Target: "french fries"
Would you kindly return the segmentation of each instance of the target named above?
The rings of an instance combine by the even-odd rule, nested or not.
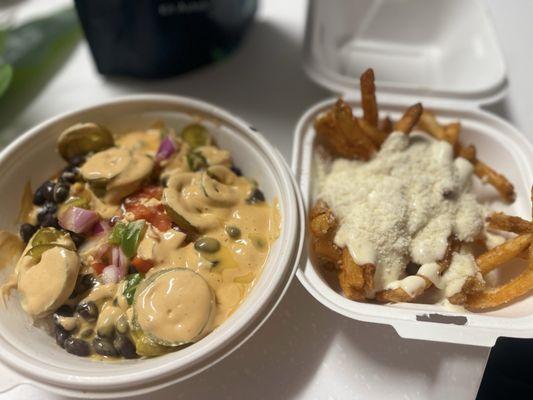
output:
[[[432,286],[433,284],[429,279],[422,275],[416,274],[426,282],[420,292],[412,296],[403,289],[401,287],[393,289],[387,289],[376,293],[376,300],[379,302],[409,302],[413,301],[421,294]],[[447,270],[451,263],[453,256],[460,248],[461,242],[453,235],[448,238],[448,245],[442,259],[438,261],[439,267],[439,274],[441,274]]]
[[[482,254],[476,258],[476,263],[481,273],[485,274],[489,272],[502,264],[511,260],[519,256],[522,252],[526,250],[530,244],[532,239],[533,234],[523,234],[507,241],[500,245]]]
[[[475,148],[472,144],[464,148],[459,140],[460,127],[460,123],[454,123],[444,126],[440,125],[432,112],[425,110],[420,117],[419,128],[439,140],[443,140],[449,142],[454,148],[455,154],[468,160],[474,165],[474,172],[482,181],[491,184],[499,193],[502,198],[507,202],[512,203],[516,197],[513,185],[508,181],[506,177],[498,173],[482,161],[477,158]]]
[[[434,114],[418,103],[408,108],[400,119],[395,123],[387,116],[380,118],[376,96],[373,69],[367,69],[360,78],[362,117],[355,116],[350,106],[340,98],[332,108],[317,117],[314,125],[318,144],[332,155],[352,159],[369,160],[379,149],[393,130],[409,134],[416,126],[438,140],[449,142],[456,157],[463,157],[472,163],[476,175],[483,181],[493,186],[505,201],[512,202],[515,198],[514,186],[506,178],[479,159],[474,145],[463,145],[460,140],[461,126],[459,122],[440,124]],[[468,309],[475,311],[501,306],[510,302],[533,289],[533,222],[497,211],[487,218],[488,228],[517,234],[502,244],[479,255],[475,260],[480,273],[484,275],[515,258],[526,258],[529,266],[522,274],[507,283],[495,288],[487,288],[482,280],[475,276],[467,277],[459,292],[448,298],[449,303],[463,305]],[[374,292],[374,280],[375,266],[371,264],[360,265],[355,262],[347,248],[340,248],[333,242],[338,226],[335,215],[324,202],[318,201],[309,213],[311,238],[311,253],[323,267],[337,270],[340,287],[347,298],[358,301],[368,301]],[[379,302],[411,302],[434,284],[424,275],[416,275],[425,282],[420,291],[413,296],[401,288],[382,290],[376,293],[374,299]],[[454,236],[450,236],[444,257],[438,263],[440,276],[448,269],[454,256],[461,248],[461,242]]]
[[[393,131],[393,123],[391,119],[387,116],[380,120],[380,121],[377,128],[387,136]]]
[[[529,233],[533,232],[533,224],[529,221],[527,221],[519,217],[515,216],[509,216],[501,212],[496,212],[488,217],[488,224],[490,228],[502,231],[511,232],[518,234],[522,234]]]
[[[477,258],[476,261],[482,274],[485,274],[498,267],[504,263],[521,256],[523,252],[527,250],[527,268],[519,275],[507,283],[495,288],[490,288],[483,290],[475,291],[467,295],[465,306],[470,310],[477,311],[499,307],[508,303],[526,294],[533,289],[533,244],[532,246],[533,233],[521,233],[524,232],[530,232],[532,221],[527,221],[517,217],[513,217],[500,213],[496,213],[491,216],[489,222],[502,227],[509,231],[518,231],[519,235],[488,251]],[[531,194],[532,208],[533,206],[533,188],[532,186]]]
[[[340,264],[339,277],[339,284],[345,296],[353,300],[360,301],[365,301],[366,298],[364,289],[365,285],[365,275],[362,267],[355,263],[346,248],[343,250],[342,259]]]
[[[342,254],[342,250],[332,242],[337,226],[337,222],[335,217],[331,211],[323,201],[318,201],[310,211],[309,215],[310,221],[309,225],[311,233],[311,250],[314,256],[321,265],[325,266],[329,269],[335,269],[340,261]]]
[[[406,134],[410,133],[413,128],[418,122],[422,114],[423,108],[420,102],[407,109],[401,119],[397,122],[395,126],[395,130],[402,132]]]
[[[368,69],[360,76],[361,99],[361,103],[363,110],[363,120],[367,122],[371,126],[378,128],[378,108],[375,94],[374,73],[372,69]]]

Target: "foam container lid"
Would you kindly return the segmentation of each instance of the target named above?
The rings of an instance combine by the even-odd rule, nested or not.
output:
[[[489,203],[492,208],[529,219],[531,210],[529,196],[533,175],[533,146],[519,131],[506,121],[479,108],[483,104],[495,101],[504,95],[507,83],[504,61],[485,7],[478,1],[397,0],[393,1],[343,0],[342,6],[332,7],[325,2],[310,1],[304,52],[304,68],[316,82],[345,97],[358,116],[362,113],[358,97],[359,76],[367,67],[372,67],[376,74],[378,105],[381,113],[399,118],[407,106],[418,101],[431,108],[443,123],[460,120],[464,143],[475,143],[479,157],[498,171],[503,171],[515,186],[518,198],[512,205],[502,204],[493,188],[476,181],[475,189],[480,199]],[[525,297],[503,308],[482,313],[455,312],[437,305],[403,303],[386,305],[356,302],[343,297],[334,280],[307,260],[301,264],[297,272],[298,279],[316,299],[335,312],[357,320],[392,325],[401,337],[481,346],[493,346],[499,336],[533,338],[533,296]],[[314,204],[313,153],[315,134],[313,123],[315,117],[333,105],[336,97],[313,105],[301,118],[296,126],[292,167],[302,191],[307,209]],[[503,271],[493,271],[487,278],[495,284],[506,281],[518,271],[519,265],[511,265]]]
[[[359,85],[358,76],[370,66],[376,71],[376,83],[381,93],[403,97],[409,96],[418,99],[433,98],[472,102],[482,104],[495,101],[504,95],[507,84],[505,63],[487,8],[479,1],[446,0],[338,0],[333,7],[330,2],[311,0],[309,5],[304,46],[304,67],[313,80],[336,93],[352,93]]]

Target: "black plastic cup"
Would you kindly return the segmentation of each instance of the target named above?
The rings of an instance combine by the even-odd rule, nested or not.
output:
[[[76,8],[99,72],[106,75],[119,75],[146,78],[163,78],[179,74],[225,57],[237,47],[252,21],[257,7],[257,0],[75,0]]]

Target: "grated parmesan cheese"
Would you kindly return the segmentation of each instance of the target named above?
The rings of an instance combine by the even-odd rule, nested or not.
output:
[[[423,279],[412,279],[403,283],[393,283],[404,278],[406,265],[410,260],[421,265],[434,263],[444,256],[450,234],[455,234],[462,242],[471,242],[483,231],[484,219],[484,209],[477,201],[471,187],[473,164],[462,158],[454,158],[452,146],[446,142],[435,140],[420,132],[413,132],[409,136],[397,131],[390,135],[374,158],[367,162],[342,159],[336,159],[329,166],[329,170],[321,173],[318,190],[318,198],[326,202],[340,221],[334,241],[340,247],[347,247],[354,260],[360,264],[375,263],[374,292],[392,287],[405,287],[409,293],[417,293],[416,281],[423,285]],[[457,280],[450,278],[446,285],[450,285]],[[461,269],[471,274],[476,272],[466,268]]]

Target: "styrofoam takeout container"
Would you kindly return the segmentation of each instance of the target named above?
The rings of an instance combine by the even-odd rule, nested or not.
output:
[[[305,227],[300,223],[305,220],[302,200],[288,166],[278,152],[248,124],[225,111],[203,102],[187,98],[161,95],[141,95],[121,98],[50,119],[27,132],[0,153],[0,228],[16,232],[21,197],[26,180],[30,178],[33,188],[62,167],[63,163],[56,151],[56,139],[63,129],[77,122],[90,121],[100,123],[119,133],[127,130],[147,127],[156,120],[161,120],[178,129],[193,120],[200,120],[210,128],[219,145],[231,151],[235,163],[248,175],[256,178],[268,199],[278,198],[281,216],[281,234],[272,248],[262,274],[244,302],[227,321],[204,339],[180,351],[151,359],[125,360],[114,362],[97,362],[71,355],[55,344],[54,339],[42,330],[33,326],[21,309],[17,298],[11,297],[7,310],[0,310],[0,360],[9,370],[0,364],[0,393],[24,382],[70,396],[110,398],[139,394],[169,385],[191,376],[209,367],[237,348],[258,329],[275,308],[286,290],[300,257]],[[9,271],[0,270],[0,282],[4,281]]]
[[[476,190],[481,198],[490,202],[494,209],[530,218],[530,188],[533,181],[533,147],[520,132],[502,119],[482,110],[480,106],[501,98],[506,88],[505,64],[485,8],[479,1],[399,0],[394,1],[344,0],[334,7],[328,2],[310,1],[304,52],[304,66],[311,78],[345,98],[354,108],[354,112],[361,116],[359,97],[359,76],[368,66],[375,70],[379,112],[397,119],[408,106],[421,100],[425,107],[434,111],[441,122],[460,121],[462,125],[462,141],[476,144],[479,157],[512,180],[517,192],[517,201],[509,206],[502,203],[492,188],[476,184]],[[483,313],[453,312],[440,306],[419,304],[382,305],[356,302],[343,297],[336,281],[308,261],[297,270],[298,279],[316,299],[335,312],[357,320],[393,325],[401,337],[492,347],[499,336],[533,337],[533,295],[497,310]],[[311,107],[301,118],[296,127],[293,152],[293,170],[302,189],[306,208],[314,204],[313,146],[315,134],[312,122],[318,114],[333,105],[336,99],[328,99]],[[497,282],[509,278],[495,274],[492,278]]]

